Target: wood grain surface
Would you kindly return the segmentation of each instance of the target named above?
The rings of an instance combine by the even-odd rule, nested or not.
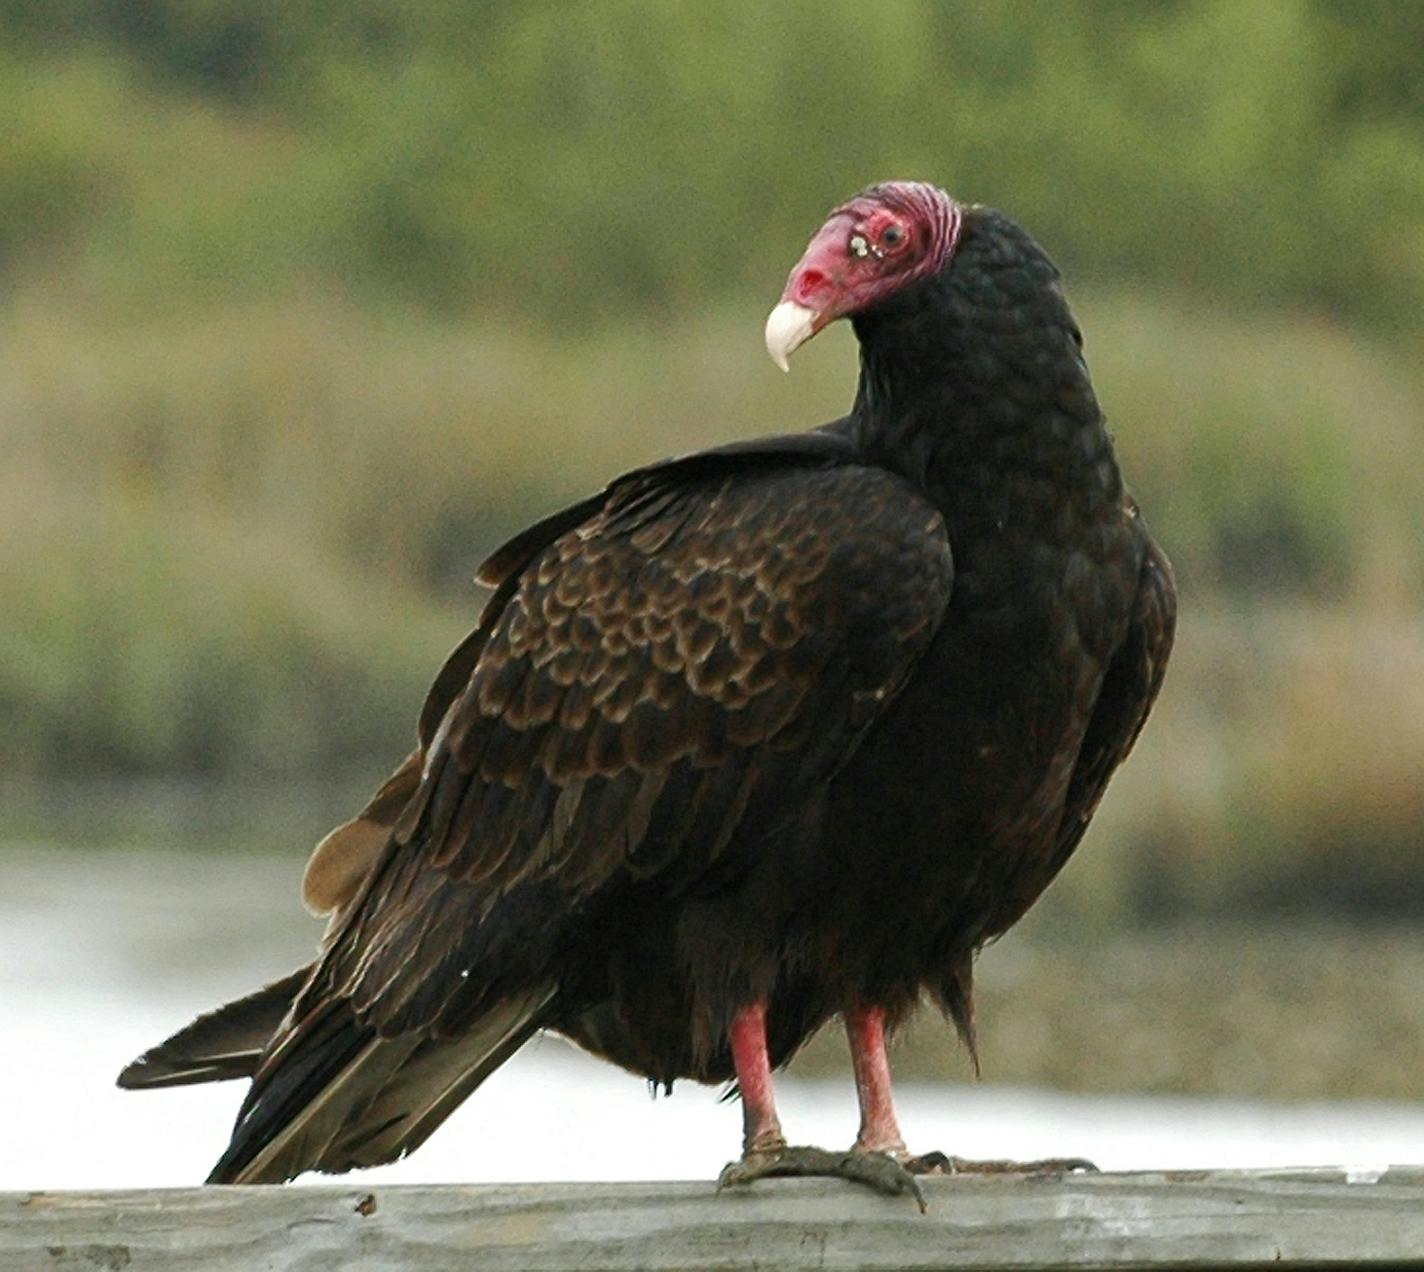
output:
[[[256,1187],[0,1194],[0,1269],[200,1270],[349,1269],[396,1272],[670,1269],[1044,1269],[1424,1267],[1424,1167],[1376,1171],[1317,1169],[1299,1171],[1134,1173],[1048,1177],[972,1176],[926,1180],[930,1211],[922,1217],[909,1199],[888,1199],[834,1180],[771,1180],[719,1196],[709,1183]]]

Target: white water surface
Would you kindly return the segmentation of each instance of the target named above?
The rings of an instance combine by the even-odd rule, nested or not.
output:
[[[205,1008],[278,975],[308,957],[320,928],[301,915],[292,898],[299,866],[269,858],[153,853],[43,853],[0,848],[0,1091],[5,1092],[5,1135],[0,1144],[0,1190],[186,1185],[200,1181],[224,1146],[244,1083],[122,1093],[112,1083],[121,1065]],[[901,1088],[900,1117],[914,1148],[978,1157],[1086,1156],[1108,1169],[1345,1165],[1365,1170],[1424,1160],[1424,1107],[1376,1102],[1294,1104],[1184,1097],[1082,1095],[959,1083]],[[489,1080],[419,1152],[405,1161],[363,1174],[371,1182],[711,1179],[738,1148],[740,1113],[711,1090],[686,1084],[654,1102],[641,1081],[549,1037],[537,1040]],[[778,1088],[784,1123],[792,1140],[834,1146],[850,1143],[857,1118],[849,1075],[843,1081],[783,1079]]]

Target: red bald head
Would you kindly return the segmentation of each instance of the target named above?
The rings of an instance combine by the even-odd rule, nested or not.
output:
[[[908,284],[939,272],[952,256],[963,218],[956,202],[940,188],[920,182],[886,182],[866,190],[834,209],[790,274],[781,301],[768,319],[766,337],[769,354],[785,370],[789,354],[833,320],[858,312]]]

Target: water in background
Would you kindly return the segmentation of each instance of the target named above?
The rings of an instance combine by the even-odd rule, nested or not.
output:
[[[320,928],[295,903],[299,863],[267,854],[4,849],[0,912],[0,1086],[7,1094],[5,1150],[0,1155],[0,1189],[182,1185],[199,1182],[225,1143],[243,1086],[237,1083],[145,1093],[119,1092],[112,1082],[121,1065],[198,1012],[275,976],[309,957]],[[912,1082],[901,1088],[901,1116],[913,1145],[976,1157],[1089,1156],[1106,1169],[1342,1164],[1372,1168],[1424,1158],[1424,1107],[1386,1102],[1283,1103],[1180,1096],[1076,1095],[994,1084]],[[535,1042],[494,1076],[414,1158],[366,1175],[387,1182],[711,1178],[738,1147],[740,1116],[711,1090],[684,1084],[671,1099],[651,1100],[643,1083],[550,1037]],[[848,1072],[814,1078],[789,1076],[780,1084],[784,1121],[795,1140],[841,1145],[853,1139],[857,1114]]]

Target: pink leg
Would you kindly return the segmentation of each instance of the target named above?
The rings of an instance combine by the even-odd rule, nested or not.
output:
[[[881,1152],[903,1159],[907,1151],[897,1122],[893,1100],[891,1074],[886,1050],[883,1008],[859,1007],[847,1013],[846,1024],[861,1115],[860,1128],[854,1150],[864,1152]]]
[[[741,1009],[734,1017],[729,1030],[730,1043],[744,1113],[744,1154],[775,1152],[785,1147],[785,1141],[775,1108],[766,1035],[766,1003],[758,1002]]]
[[[787,1147],[774,1106],[766,1033],[766,1003],[761,1001],[738,1011],[728,1031],[744,1112],[744,1155],[739,1161],[727,1164],[719,1178],[718,1189],[749,1184],[755,1180],[773,1176],[813,1176],[842,1178],[893,1196],[910,1194],[923,1212],[926,1204],[917,1181],[892,1153],[887,1138],[900,1145],[889,1093],[889,1070],[884,1056],[883,1013],[857,1013],[852,1017],[851,1034],[857,1081],[861,1095],[862,1127],[858,1150],[878,1148],[883,1151],[832,1152],[814,1147]]]

